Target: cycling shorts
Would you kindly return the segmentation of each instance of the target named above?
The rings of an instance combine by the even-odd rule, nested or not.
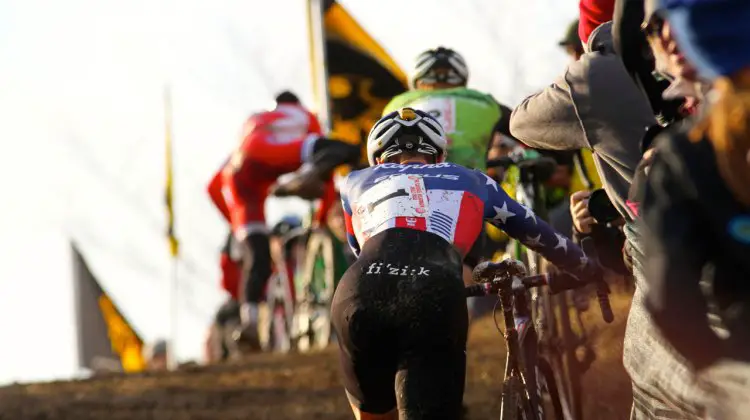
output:
[[[344,274],[336,290],[332,305],[332,321],[338,338],[344,383],[350,403],[365,412],[379,414],[389,412],[399,405],[402,418],[460,418],[465,377],[465,353],[468,319],[462,276],[462,259],[458,252],[445,240],[432,233],[394,227],[377,234],[366,242],[359,258]]]

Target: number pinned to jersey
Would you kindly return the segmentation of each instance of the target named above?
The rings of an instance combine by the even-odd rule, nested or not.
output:
[[[410,105],[415,109],[421,110],[433,116],[441,125],[447,135],[455,133],[457,128],[456,101],[454,97],[440,96],[425,97],[411,103]]]
[[[422,218],[429,213],[429,205],[422,175],[396,175],[380,182],[373,186],[360,197],[356,206],[355,214],[361,225],[363,230],[371,230],[390,220],[403,217]]]

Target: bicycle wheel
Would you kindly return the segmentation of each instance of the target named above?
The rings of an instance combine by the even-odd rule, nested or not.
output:
[[[315,348],[321,349],[327,347],[330,342],[332,334],[332,328],[330,316],[330,304],[335,290],[336,278],[335,271],[334,246],[332,237],[327,230],[322,230],[318,233],[321,237],[321,245],[315,258],[315,264],[314,279],[312,285],[316,303],[312,323],[314,338],[313,342]]]
[[[540,353],[542,349],[534,330],[528,331],[523,343],[522,356],[519,360],[525,383],[527,402],[530,412],[534,415],[530,418],[541,420],[565,420],[561,398],[554,372],[549,361]]]
[[[534,420],[530,414],[530,410],[528,405],[528,401],[525,395],[525,391],[521,382],[517,376],[510,376],[504,380],[501,399],[501,413],[500,420]]]
[[[568,303],[568,294],[562,293],[556,299],[559,313],[560,329],[560,351],[562,362],[560,377],[562,384],[565,388],[565,394],[567,398],[567,403],[571,416],[575,419],[579,420],[583,419],[582,393],[582,376],[587,367],[593,360],[593,354],[587,346],[582,347],[585,354],[579,354],[579,350],[584,339],[573,330],[571,319],[571,307]]]
[[[330,320],[329,306],[335,287],[335,273],[333,244],[330,234],[324,230],[314,230],[310,235],[307,244],[301,275],[296,283],[297,294],[297,303],[294,316],[294,327],[295,345],[297,349],[304,352],[315,348],[325,348],[330,342],[332,331]]]
[[[543,407],[541,419],[548,420],[565,420],[560,397],[555,378],[554,372],[550,364],[543,358],[539,358],[537,368],[537,387],[539,387],[541,396],[541,403]]]
[[[259,316],[259,338],[261,345],[261,349],[265,352],[284,352],[288,351],[290,336],[287,327],[287,323],[283,313],[283,307],[279,301],[273,301],[265,304],[260,307]]]
[[[311,350],[313,338],[312,320],[313,313],[314,297],[311,289],[314,276],[315,255],[319,246],[319,241],[312,232],[308,232],[305,236],[304,247],[301,257],[297,260],[294,281],[295,293],[296,299],[292,324],[292,344],[296,351],[305,352]]]
[[[575,350],[578,343],[573,341],[575,336],[570,326],[570,307],[567,303],[565,293],[552,295],[547,287],[539,291],[536,307],[539,315],[534,325],[540,330],[540,352],[553,375],[548,376],[554,380],[558,395],[556,399],[558,406],[556,413],[564,418],[570,418],[579,419],[580,417],[576,412],[580,405],[580,375],[571,356],[575,357]],[[557,272],[555,267],[544,261],[541,272]]]

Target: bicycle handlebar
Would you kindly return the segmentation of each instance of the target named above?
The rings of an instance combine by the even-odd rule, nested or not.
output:
[[[481,262],[473,271],[473,279],[478,284],[466,287],[465,292],[467,297],[478,296],[485,296],[497,293],[502,290],[516,290],[521,287],[527,289],[548,285],[552,294],[556,294],[568,290],[579,288],[591,283],[597,283],[597,289],[596,293],[603,319],[606,323],[611,323],[614,319],[609,299],[609,288],[600,273],[591,276],[590,280],[583,281],[567,273],[561,272],[556,274],[548,273],[526,277],[526,266],[521,262],[516,260],[508,259],[498,263],[488,262]],[[591,241],[586,238],[581,244],[590,259],[594,259],[593,266],[598,267],[595,250]]]
[[[500,167],[504,169],[514,165],[520,168],[525,168],[536,167],[551,171],[555,168],[556,164],[555,160],[551,158],[542,156],[533,158],[527,158],[522,155],[512,154],[511,155],[494,159],[490,159],[486,161],[487,168]]]
[[[511,166],[515,164],[514,160],[512,158],[505,156],[507,157],[502,157],[494,159],[490,159],[486,161],[487,168],[500,167],[506,169]]]
[[[482,296],[496,293],[504,288],[509,288],[522,287],[526,289],[548,285],[553,294],[581,287],[589,283],[579,280],[575,277],[566,273],[560,273],[556,274],[548,273],[530,276],[526,276],[522,273],[513,274],[509,271],[508,264],[523,264],[519,261],[511,260],[505,260],[499,263],[485,262],[478,265],[473,272],[474,279],[478,284],[466,287],[467,296]],[[518,283],[514,284],[517,279]]]

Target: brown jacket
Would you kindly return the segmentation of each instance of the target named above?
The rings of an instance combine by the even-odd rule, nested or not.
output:
[[[597,167],[605,189],[619,212],[630,221],[635,217],[625,203],[635,169],[641,157],[640,142],[647,128],[656,122],[647,99],[629,76],[619,56],[615,55],[612,48],[611,21],[598,27],[590,37],[585,54],[577,61],[569,64],[562,76],[544,90],[525,99],[512,113],[510,127],[512,135],[530,147],[557,150],[592,149]]]

